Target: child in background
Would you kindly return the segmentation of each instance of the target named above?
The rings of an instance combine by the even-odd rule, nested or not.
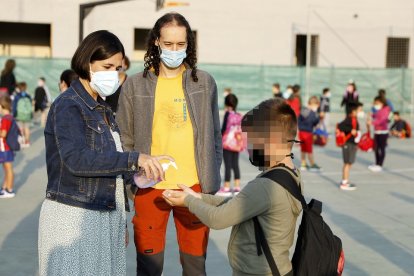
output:
[[[224,186],[219,190],[217,194],[223,196],[231,196],[232,193],[237,194],[240,192],[240,180],[239,157],[239,153],[238,149],[232,148],[228,145],[226,145],[226,134],[235,129],[240,128],[241,130],[241,122],[242,116],[236,112],[238,101],[237,97],[233,94],[230,94],[225,97],[225,108],[226,112],[224,116],[221,132],[223,137],[223,158],[225,169],[225,179]],[[230,187],[231,173],[232,169],[234,173],[234,187],[233,191],[232,191]],[[236,146],[238,141],[233,141]],[[236,139],[237,137],[231,138]]]
[[[289,106],[293,109],[297,117],[299,117],[301,110],[301,105],[302,107],[301,101],[301,97],[300,95],[301,87],[297,84],[292,87],[292,94],[288,97],[286,102],[287,102]]]
[[[164,199],[173,206],[185,206],[204,223],[213,229],[222,229],[233,226],[228,246],[228,259],[234,275],[273,275],[264,255],[258,256],[253,218],[257,217],[268,240],[269,249],[274,257],[280,275],[293,275],[292,265],[289,256],[289,250],[293,243],[297,219],[302,209],[301,203],[297,200],[275,180],[261,177],[264,173],[274,170],[284,170],[292,176],[303,192],[300,173],[295,167],[292,160],[292,147],[295,140],[297,128],[297,120],[293,110],[280,98],[274,98],[263,102],[247,113],[242,119],[242,128],[247,134],[250,161],[263,172],[253,179],[234,198],[229,198],[206,194],[198,194],[183,186],[179,186],[185,191],[167,190],[163,192]]]
[[[2,187],[0,191],[0,198],[11,198],[15,196],[13,189],[14,181],[13,165],[14,157],[14,152],[10,150],[9,146],[6,142],[6,138],[11,126],[14,119],[11,114],[11,98],[6,94],[0,97],[0,113],[2,116],[0,130],[0,161],[3,165],[4,175],[4,179]]]
[[[376,112],[372,114],[372,118],[367,121],[368,126],[374,125],[374,135],[375,145],[374,149],[375,153],[375,164],[369,166],[368,169],[374,172],[381,172],[383,169],[383,163],[385,159],[386,149],[389,131],[388,128],[388,122],[390,113],[390,109],[387,105],[385,97],[377,96],[374,100],[373,108],[374,108]]]
[[[313,153],[313,132],[315,127],[319,122],[319,116],[317,112],[319,105],[319,99],[315,96],[311,96],[308,102],[308,106],[302,109],[298,119],[299,137],[300,142],[301,140],[301,170],[320,171],[321,168],[315,163]],[[308,158],[310,165],[307,164],[306,158]]]
[[[329,126],[330,120],[329,122],[330,116],[330,101],[331,93],[329,88],[324,88],[322,94],[320,98],[320,103],[319,112],[322,118],[324,127],[327,132],[329,132]]]
[[[397,111],[393,113],[393,119],[394,121],[390,129],[390,134],[391,136],[403,139],[406,138],[410,138],[411,136],[411,129],[408,123],[400,117],[400,113]]]
[[[352,165],[355,161],[357,149],[357,142],[358,137],[359,125],[357,118],[358,117],[358,112],[362,112],[362,104],[360,103],[356,104],[352,103],[348,107],[348,112],[349,112],[344,120],[338,124],[338,129],[343,132],[347,135],[351,134],[351,135],[342,148],[343,161],[342,180],[340,185],[340,189],[345,190],[351,191],[356,189],[356,185],[349,183],[349,178],[350,170]]]
[[[33,108],[32,99],[27,92],[27,86],[25,82],[21,82],[17,84],[16,94],[13,101],[13,115],[16,120],[24,138],[24,142],[21,145],[22,148],[26,148],[30,146],[30,126],[33,116]]]

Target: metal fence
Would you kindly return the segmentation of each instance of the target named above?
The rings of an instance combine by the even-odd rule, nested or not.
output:
[[[393,103],[395,109],[405,113],[411,112],[413,108],[413,86],[412,79],[414,70],[404,68],[396,69],[327,68],[311,67],[310,72],[309,86],[306,85],[306,67],[255,65],[239,65],[199,64],[198,68],[209,72],[216,80],[219,91],[219,105],[223,105],[222,91],[226,87],[231,87],[233,91],[239,98],[239,109],[246,110],[252,107],[262,100],[272,96],[271,87],[273,83],[280,83],[283,91],[287,85],[299,84],[302,88],[302,92],[305,100],[307,94],[306,87],[309,87],[309,95],[320,95],[324,87],[329,87],[332,93],[331,106],[333,113],[341,110],[340,103],[347,84],[350,79],[355,81],[360,95],[360,99],[368,110],[374,98],[377,94],[378,89],[382,88],[387,91],[387,96]],[[28,85],[29,94],[34,92],[38,77],[45,77],[53,96],[58,96],[58,82],[61,71],[70,68],[70,59],[62,59],[15,58],[17,64],[15,74],[18,81],[25,81]],[[143,62],[133,62],[127,74],[131,75],[143,70]],[[7,57],[0,57],[0,67],[6,61]]]

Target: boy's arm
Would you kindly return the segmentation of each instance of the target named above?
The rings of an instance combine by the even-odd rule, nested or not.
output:
[[[225,197],[216,195],[206,194],[201,194],[202,199],[204,202],[210,204],[208,205],[218,206],[226,202],[232,198],[230,197]]]
[[[216,207],[205,202],[190,195],[186,197],[185,202],[191,212],[197,216],[204,224],[213,229],[222,229],[239,224],[256,216],[263,213],[270,208],[271,204],[270,198],[266,190],[260,182],[264,180],[255,179],[255,180],[249,183],[238,195],[221,205]]]

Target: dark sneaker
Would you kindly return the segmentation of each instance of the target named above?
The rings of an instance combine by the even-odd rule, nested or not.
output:
[[[316,163],[312,165],[309,167],[309,169],[310,171],[317,172],[321,171],[321,167],[319,167]]]
[[[357,187],[353,184],[349,183],[344,183],[346,184],[341,184],[340,187],[340,189],[348,191],[351,191],[356,190]]]

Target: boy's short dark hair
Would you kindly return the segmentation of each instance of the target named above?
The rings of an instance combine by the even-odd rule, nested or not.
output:
[[[236,110],[237,108],[238,103],[238,99],[234,94],[230,94],[225,97],[225,106],[228,106],[233,108],[233,110]]]
[[[276,88],[280,89],[280,84],[278,83],[274,83],[272,86]]]
[[[324,88],[323,90],[323,94],[325,94],[329,92],[331,90],[328,88]]]
[[[0,105],[2,108],[7,110],[11,112],[11,99],[9,95],[5,94],[1,96],[0,97]]]
[[[72,58],[71,63],[71,67],[76,73],[80,78],[85,79],[90,81],[90,65],[93,61],[104,60],[109,58],[118,53],[121,53],[123,58],[125,57],[124,47],[118,37],[112,33],[105,30],[99,30],[101,31],[96,31],[90,34],[81,42]]]
[[[300,85],[296,84],[292,87],[294,93],[298,93],[300,91],[301,87]]]
[[[295,139],[297,130],[297,118],[295,113],[291,107],[281,98],[272,98],[264,101],[245,114],[242,120],[242,128],[243,132],[259,132],[268,134],[271,132],[279,129],[285,136],[285,141]]]
[[[400,116],[400,112],[399,111],[395,111],[394,113],[393,111],[393,115],[395,115]]]
[[[62,81],[69,87],[72,81],[78,78],[78,76],[73,70],[69,69],[63,71],[60,77],[60,81],[62,82]]]

